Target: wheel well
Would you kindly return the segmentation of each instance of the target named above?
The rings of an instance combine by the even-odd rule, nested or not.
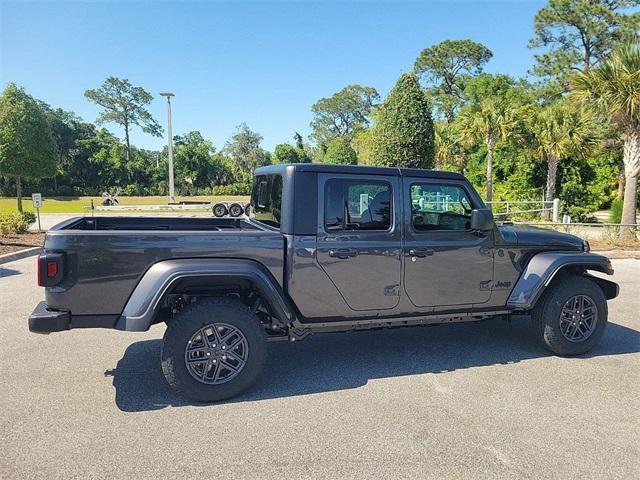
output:
[[[180,277],[169,287],[158,305],[158,309],[152,323],[169,322],[187,305],[203,298],[218,297],[233,298],[246,305],[257,315],[265,329],[272,335],[278,335],[286,333],[284,319],[280,318],[272,304],[270,299],[266,298],[256,283],[250,278],[233,278],[217,276]]]
[[[607,300],[615,298],[618,294],[618,285],[615,283],[606,279],[594,276],[587,272],[590,270],[607,273],[605,269],[599,265],[567,265],[560,268],[548,283],[545,289],[562,278],[571,275],[584,277],[596,283],[602,290]]]

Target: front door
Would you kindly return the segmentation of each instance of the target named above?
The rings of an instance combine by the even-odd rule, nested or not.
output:
[[[472,231],[470,227],[471,210],[482,206],[475,192],[471,192],[464,183],[448,180],[416,178],[403,178],[403,187],[406,224],[404,250],[405,265],[404,284],[406,293],[413,304],[419,307],[453,307],[465,305],[481,305],[489,300],[493,281],[493,233]]]
[[[398,177],[351,175],[321,175],[319,177],[319,192],[325,192],[320,196],[317,243],[317,261],[350,308],[357,311],[390,309],[396,306],[399,300],[401,277],[401,238],[400,219],[397,212],[400,199],[398,189],[399,184]]]

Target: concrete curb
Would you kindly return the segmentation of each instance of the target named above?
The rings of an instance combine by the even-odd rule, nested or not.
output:
[[[36,255],[42,250],[42,247],[33,247],[6,254],[0,255],[0,264],[2,264],[14,261],[28,257]]]

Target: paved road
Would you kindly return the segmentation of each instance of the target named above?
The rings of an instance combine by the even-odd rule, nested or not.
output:
[[[27,333],[26,318],[43,293],[34,286],[34,258],[0,266],[0,439],[0,478],[204,478],[227,479],[256,478],[640,478],[640,260],[613,261],[623,294],[611,304],[611,322],[601,345],[587,358],[564,359],[549,355],[530,340],[527,325],[497,322],[319,336],[299,344],[270,344],[270,364],[262,382],[251,392],[238,400],[219,405],[191,406],[174,396],[164,381],[158,362],[162,326],[140,334],[101,330],[70,331],[44,337]]]

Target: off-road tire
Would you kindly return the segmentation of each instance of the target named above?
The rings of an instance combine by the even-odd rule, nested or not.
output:
[[[608,312],[606,298],[601,288],[593,281],[582,276],[572,275],[562,275],[555,279],[543,294],[532,311],[532,321],[536,337],[545,347],[560,356],[574,356],[589,352],[600,340],[606,327]],[[588,337],[581,341],[571,342],[563,335],[560,329],[560,318],[563,307],[567,301],[577,295],[586,295],[592,300],[597,312],[597,320],[593,331]]]
[[[161,364],[164,375],[171,388],[179,395],[191,401],[204,403],[215,402],[233,397],[248,389],[257,380],[265,365],[267,354],[267,345],[266,334],[257,317],[247,306],[236,300],[225,298],[209,298],[200,300],[187,306],[167,327],[163,340],[161,354]],[[186,367],[185,350],[190,339],[200,328],[216,322],[222,322],[239,329],[246,339],[248,346],[247,360],[240,373],[226,383],[218,384],[207,384],[195,379]]]

